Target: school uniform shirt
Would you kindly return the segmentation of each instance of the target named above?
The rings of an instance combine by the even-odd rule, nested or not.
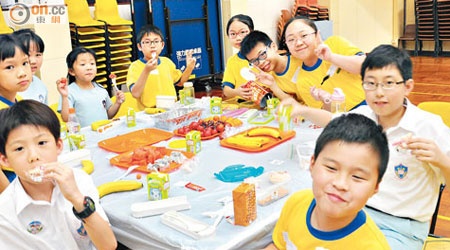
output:
[[[315,108],[322,108],[323,103],[314,99],[310,93],[310,88],[316,85],[316,88],[320,88],[332,94],[335,88],[341,88],[345,94],[346,109],[350,110],[365,100],[365,95],[362,86],[362,81],[359,74],[350,73],[340,68],[338,68],[330,62],[319,59],[313,66],[309,67],[303,64],[298,75],[297,84],[297,96],[300,96],[304,100],[306,105]],[[358,48],[349,42],[342,38],[337,36],[332,36],[323,42],[330,47],[332,52],[341,55],[349,56],[356,55],[363,55],[363,52]]]
[[[443,122],[440,116],[424,111],[412,104],[409,100],[405,98],[405,103],[406,111],[397,126],[386,129],[386,134],[388,139],[390,152],[388,165],[386,171],[380,184],[378,193],[373,196],[368,200],[367,205],[386,213],[396,216],[410,218],[422,222],[426,222],[430,220],[434,212],[438,198],[440,183],[445,183],[445,179],[440,169],[428,163],[417,160],[415,156],[411,155],[409,151],[399,150],[392,144],[400,141],[409,134],[415,137],[424,138],[434,141],[441,151],[450,156],[450,130]],[[351,113],[358,113],[370,118],[378,123],[378,119],[376,115],[369,106],[365,105],[354,109]]]
[[[156,107],[156,96],[160,95],[165,96],[177,96],[174,85],[181,79],[182,74],[181,70],[176,69],[175,65],[168,57],[159,57],[158,60],[157,68],[150,72],[145,84],[141,97],[137,99],[138,108],[142,110],[148,107]],[[130,64],[127,76],[127,86],[131,92],[131,90],[143,71],[147,62],[142,58]]]
[[[335,231],[321,231],[314,228],[311,224],[311,214],[316,205],[312,190],[308,189],[297,192],[292,195],[285,204],[274,230],[273,235],[273,242],[278,249],[285,249],[289,250],[300,249],[326,250],[345,249],[358,249],[371,250],[390,249],[385,237],[370,217],[362,210],[359,211],[353,221],[345,227]]]
[[[33,75],[32,81],[29,86],[28,89],[22,92],[18,92],[22,97],[24,99],[30,99],[38,101],[44,104],[48,105],[48,90],[46,86],[37,76]]]
[[[14,102],[12,102],[5,98],[1,96],[0,97],[0,109],[8,108],[10,107],[16,103],[22,100],[22,97],[20,95],[16,95],[16,101]]]
[[[227,86],[233,89],[237,88],[242,85],[246,84],[249,81],[243,77],[247,77],[245,72],[248,72],[248,70],[242,71],[243,68],[247,68],[250,69],[250,68],[249,63],[245,57],[239,52],[234,55],[230,57],[227,61],[226,67],[224,73],[222,83],[222,87]],[[257,70],[253,69],[251,69],[252,71],[257,72],[259,72]]]
[[[301,60],[296,58],[291,55],[286,56],[288,59],[286,68],[283,73],[270,72],[276,81],[276,83],[280,88],[280,89],[286,93],[291,94],[297,94],[297,87],[296,87],[298,80],[298,76],[300,72],[302,64]],[[297,100],[302,101],[301,97],[297,95]]]
[[[68,86],[69,93],[68,97],[69,103],[69,107],[75,108],[77,118],[79,119],[81,127],[90,126],[92,122],[108,119],[107,111],[113,104],[106,89],[105,89],[96,83],[92,82],[94,88],[90,89],[82,89],[74,82]],[[61,96],[58,107],[58,112],[61,112],[62,97]]]
[[[44,201],[35,201],[26,193],[17,177],[5,190],[0,197],[0,244],[3,249],[53,249],[57,250],[62,249],[95,249],[81,221],[75,217],[72,210],[73,206],[68,200],[66,200],[60,190],[58,184],[54,187],[50,202]],[[108,220],[102,208],[99,203],[99,197],[98,192],[90,176],[79,169],[73,169],[75,180],[79,189],[83,195],[91,197],[95,201],[96,211],[103,219]]]

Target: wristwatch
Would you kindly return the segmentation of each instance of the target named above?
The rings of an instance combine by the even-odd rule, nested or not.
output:
[[[85,196],[84,199],[83,204],[84,208],[83,211],[82,211],[78,213],[73,206],[73,212],[76,217],[77,218],[84,222],[84,219],[88,217],[93,213],[95,212],[95,204],[93,200],[88,196]]]

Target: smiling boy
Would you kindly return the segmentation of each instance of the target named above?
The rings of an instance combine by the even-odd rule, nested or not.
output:
[[[362,210],[368,199],[378,191],[378,187],[386,168],[389,155],[386,137],[381,128],[368,118],[357,114],[348,114],[335,119],[327,125],[317,140],[314,154],[311,159],[310,170],[313,182],[312,190],[306,190],[300,191],[291,196],[284,206],[273,233],[273,243],[265,249],[389,249],[389,245],[381,232],[369,216]]]

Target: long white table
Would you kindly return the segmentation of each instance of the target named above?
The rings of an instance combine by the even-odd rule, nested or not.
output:
[[[163,224],[160,215],[138,219],[131,216],[130,206],[134,203],[148,201],[148,194],[145,174],[142,174],[141,182],[144,183],[144,188],[134,191],[110,194],[104,197],[100,201],[109,219],[118,241],[132,249],[253,249],[265,246],[271,242],[271,234],[287,196],[267,206],[257,206],[257,219],[246,227],[233,225],[223,220],[217,227],[215,236],[199,240],[195,240]],[[196,155],[197,165],[191,173],[184,170],[179,170],[170,174],[170,196],[187,196],[192,208],[181,212],[196,219],[212,225],[215,219],[203,216],[202,212],[219,210],[223,207],[217,200],[227,196],[232,196],[232,190],[241,183],[224,183],[214,177],[214,173],[220,171],[227,166],[235,164],[244,164],[248,166],[264,166],[265,172],[275,170],[286,170],[291,174],[292,178],[291,194],[298,190],[311,188],[311,179],[308,171],[300,168],[298,160],[294,160],[289,153],[291,145],[309,141],[312,145],[322,129],[313,129],[308,121],[294,128],[297,134],[294,138],[266,151],[259,153],[247,153],[226,148],[220,146],[218,138],[201,142],[202,148],[200,153]],[[118,154],[105,151],[97,146],[98,141],[140,129],[153,127],[154,123],[151,115],[140,112],[137,116],[137,127],[129,128],[124,124],[104,134],[100,134],[84,127],[82,131],[86,136],[87,148],[90,149],[95,167],[92,177],[97,186],[113,180],[123,174],[125,170],[109,164],[108,157]],[[182,187],[177,187],[172,184],[182,180],[186,180],[206,188],[204,192],[198,192]],[[136,180],[136,173],[132,173],[122,180]],[[270,163],[274,159],[285,161],[280,165],[274,165]],[[170,139],[154,145],[167,147]],[[270,122],[269,126],[278,127],[277,122]],[[171,140],[180,139],[174,136]],[[244,120],[244,127],[248,125]]]

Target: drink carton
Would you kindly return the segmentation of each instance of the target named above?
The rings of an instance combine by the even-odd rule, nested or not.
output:
[[[216,114],[214,115],[221,114],[222,114],[222,98],[218,97],[212,97],[210,101],[211,114]]]
[[[128,127],[132,127],[136,126],[136,123],[135,112],[133,108],[129,108],[127,112],[127,125]]]
[[[186,135],[186,151],[189,152],[196,154],[201,151],[201,135],[199,131],[191,131],[187,134]]]
[[[151,173],[147,175],[147,181],[148,187],[149,199],[153,201],[158,200],[167,199],[168,197],[168,192],[170,188],[169,176],[167,173],[155,172],[151,172]]]

